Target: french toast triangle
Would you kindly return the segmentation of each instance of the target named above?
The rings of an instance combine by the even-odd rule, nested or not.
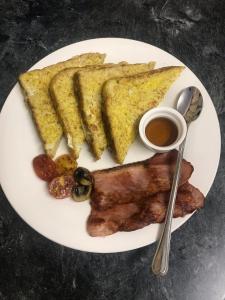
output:
[[[19,82],[27,102],[32,114],[32,116],[42,141],[45,152],[52,157],[54,157],[59,143],[62,136],[62,128],[59,121],[51,100],[49,93],[49,85],[52,78],[60,71],[66,68],[75,67],[81,67],[87,65],[103,64],[105,58],[105,54],[95,53],[86,53],[81,55],[76,56],[66,61],[55,64],[42,69],[35,70],[24,73],[19,76]]]
[[[102,64],[100,65],[91,65],[83,67],[77,67],[64,69],[55,75],[51,81],[49,86],[49,90],[52,101],[55,109],[57,113],[61,124],[63,129],[64,135],[66,139],[69,150],[71,154],[74,158],[78,159],[81,147],[85,139],[83,128],[83,124],[82,119],[80,115],[78,101],[76,84],[74,84],[73,79],[74,76],[78,71],[90,69],[96,69],[102,67],[108,67],[114,64]]]
[[[73,77],[76,72],[82,68],[68,68],[61,71],[57,74],[54,77],[51,81],[49,86],[49,90],[55,109],[57,113],[65,135],[69,149],[72,154],[75,158],[78,158],[81,146],[85,139],[82,127],[82,123],[79,111],[78,106],[76,95],[74,91],[73,81]]]
[[[181,66],[172,66],[158,69],[137,75],[121,78],[117,78],[109,80],[104,84],[102,92],[103,100],[103,116],[107,129],[110,145],[113,152],[118,163],[122,164],[130,146],[134,141],[137,135],[138,130],[138,122],[143,114],[148,110],[158,105],[163,99],[172,84],[178,77],[184,68]]]
[[[107,68],[103,67],[97,69],[87,70],[83,70],[76,73],[74,77],[74,81],[78,88],[79,94],[79,105],[84,125],[85,135],[87,141],[90,146],[93,153],[96,159],[100,159],[103,152],[107,146],[107,140],[103,122],[102,117],[102,89],[104,82],[112,78],[128,76],[152,70],[155,64],[153,61],[149,63],[141,64],[122,64],[111,66]]]

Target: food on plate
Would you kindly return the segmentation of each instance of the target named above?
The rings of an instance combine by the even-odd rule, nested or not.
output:
[[[77,166],[76,160],[70,155],[66,154],[62,154],[64,155],[61,155],[55,159],[56,168],[58,175],[69,174],[73,174],[73,173]]]
[[[87,230],[89,234],[94,237],[97,236],[105,236],[110,235],[119,231],[131,231],[139,229],[153,223],[160,223],[164,221],[166,213],[169,197],[169,192],[159,192],[159,193],[143,198],[138,202],[131,202],[123,204],[116,204],[110,208],[105,210],[99,210],[93,206],[92,207],[90,215],[87,222]],[[204,203],[204,197],[202,193],[190,183],[187,182],[179,187],[173,216],[174,218],[181,217],[193,212],[195,210],[203,207]]]
[[[76,162],[70,155],[66,154],[60,156],[54,161],[51,157],[46,154],[42,154],[37,156],[33,159],[33,168],[37,176],[48,183],[48,189],[50,194],[54,197],[58,199],[62,199],[71,196],[72,189],[75,183],[73,173],[77,166]]]
[[[57,199],[61,199],[66,198],[71,196],[72,190],[75,183],[74,184],[74,179],[72,175],[64,175],[53,178],[48,184],[48,188],[49,192],[53,197]]]
[[[51,80],[57,73],[63,69],[71,67],[81,67],[87,65],[92,65],[99,64],[103,63],[105,56],[104,54],[96,53],[86,53],[72,58],[66,61],[55,64],[39,70],[35,70],[24,73],[19,76],[19,82],[21,86],[24,93],[25,98],[31,111],[33,118],[41,139],[43,143],[44,150],[49,156],[54,157],[59,143],[62,136],[62,129],[57,116],[49,95],[49,85]]]
[[[176,140],[178,136],[178,129],[176,125],[171,119],[163,117],[159,117],[151,120],[147,125],[145,131],[146,136],[148,140],[152,143],[157,146],[168,146],[174,143]]]
[[[88,169],[82,167],[78,167],[74,172],[74,178],[77,183],[78,181],[78,184],[86,186],[89,186],[93,184],[93,177],[91,173]]]
[[[104,210],[114,206],[116,204],[122,204],[143,201],[141,200],[159,192],[165,192],[170,190],[177,157],[177,150],[172,151],[161,154],[157,154],[151,158],[146,160],[109,169],[99,170],[92,172],[94,179],[94,185],[91,197],[92,206],[99,210]],[[193,166],[183,158],[181,170],[180,185],[184,184],[190,177],[193,171]]]
[[[84,67],[70,68],[64,69],[55,75],[51,81],[49,86],[49,90],[54,107],[57,113],[65,135],[69,149],[72,155],[78,159],[81,147],[85,139],[83,128],[82,121],[78,107],[78,103],[77,94],[75,90],[77,86],[74,86],[73,78],[76,72],[86,69],[97,68],[100,66],[108,67],[114,64],[106,64],[102,65],[96,65]]]
[[[111,78],[125,76],[133,75],[139,73],[145,72],[153,69],[155,64],[154,62],[151,62],[147,64],[129,64],[106,67],[101,68],[92,70],[83,70],[76,73],[74,77],[74,81],[77,86],[77,90],[79,94],[79,106],[81,113],[84,125],[85,135],[87,141],[91,147],[93,153],[97,159],[101,159],[100,158],[103,152],[107,146],[107,142],[106,135],[102,118],[102,87],[105,81]]]
[[[166,192],[164,193],[159,193],[149,198],[143,207],[141,215],[135,215],[129,220],[124,224],[124,231],[129,231],[138,229],[143,227],[151,223],[160,223],[164,221],[167,209],[170,193]],[[187,214],[191,213],[197,209],[203,208],[205,199],[203,194],[195,187],[188,182],[186,183],[179,187],[178,194],[176,200],[175,207],[173,215],[174,218],[183,217]]]
[[[148,110],[158,105],[162,100],[174,81],[176,80],[184,68],[180,66],[172,66],[158,69],[132,76],[121,78],[117,78],[109,80],[104,84],[102,92],[103,98],[103,116],[110,139],[110,145],[114,153],[117,162],[121,164],[124,160],[130,146],[134,141],[137,135],[138,130],[138,122],[143,114]]]
[[[75,184],[72,190],[72,199],[76,201],[76,202],[80,202],[86,200],[88,200],[90,197],[91,192],[94,184],[93,177],[91,173],[88,169],[82,167],[78,167],[74,172],[73,177],[74,175]]]
[[[54,107],[58,114],[67,142],[69,148],[71,153],[73,154],[75,158],[78,158],[80,150],[85,138],[83,132],[82,123],[79,112],[78,107],[76,95],[74,92],[73,79],[73,75],[81,68],[69,68],[62,71],[55,75],[50,84],[49,89],[52,101],[53,101]]]
[[[73,186],[71,195],[73,200],[77,202],[81,202],[89,199],[92,189],[92,185],[82,185],[77,183],[76,182],[74,186]]]
[[[33,159],[33,168],[37,176],[41,179],[48,182],[52,180],[54,178],[61,175],[69,174],[73,174],[73,173],[77,166],[76,162],[70,155],[66,154],[57,157],[55,161],[48,155],[46,154],[40,154]]]
[[[75,160],[68,154],[64,154],[56,158],[55,161],[49,156],[45,154],[41,154],[33,159],[33,167],[35,172],[38,177],[48,183],[48,189],[50,194],[57,199],[61,199],[69,197],[78,202],[86,200],[90,198],[90,194],[92,190],[93,184],[93,177],[91,173],[88,169],[80,167],[76,168],[77,164]]]
[[[36,156],[33,160],[33,168],[37,176],[41,179],[48,182],[50,181],[58,175],[56,164],[51,158],[51,157],[45,154],[43,154]]]
[[[95,182],[91,196],[91,212],[87,221],[87,230],[90,236],[107,236],[119,231],[133,231],[144,227],[152,223],[160,223],[164,221],[166,213],[177,155],[177,151],[173,150],[162,154],[156,154],[148,160],[100,171],[96,171],[92,172]],[[183,159],[182,164],[182,168],[177,197],[174,213],[173,217],[182,217],[204,206],[204,195],[195,187],[188,182],[193,170],[192,164]]]

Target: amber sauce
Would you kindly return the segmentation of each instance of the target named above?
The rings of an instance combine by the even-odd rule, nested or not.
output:
[[[153,144],[157,146],[168,146],[175,142],[177,138],[178,134],[178,130],[176,124],[171,120],[167,118],[161,117],[154,119],[150,121],[146,127],[145,132],[147,139]]]

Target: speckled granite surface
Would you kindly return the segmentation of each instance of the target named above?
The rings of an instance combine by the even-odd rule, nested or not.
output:
[[[150,271],[149,267],[155,249],[155,245],[124,253],[102,255],[86,253],[72,250],[53,243],[38,234],[22,221],[12,208],[1,190],[0,193],[0,299],[24,300],[29,299],[62,299],[101,300],[105,299],[160,300],[169,299],[184,300],[225,300],[225,294],[225,124],[225,2],[219,0],[191,1],[160,0],[156,1],[142,0],[87,1],[83,0],[48,1],[22,0],[0,0],[0,108],[17,79],[18,74],[30,67],[41,58],[58,48],[77,41],[99,37],[125,37],[144,41],[170,52],[190,67],[204,84],[212,98],[218,114],[222,133],[222,151],[220,165],[214,184],[207,197],[205,208],[196,214],[172,236],[171,266],[168,275],[164,278],[156,278]]]

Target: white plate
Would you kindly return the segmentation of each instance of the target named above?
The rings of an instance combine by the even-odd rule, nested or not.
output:
[[[37,178],[33,171],[31,162],[34,157],[43,151],[30,115],[25,106],[19,86],[16,84],[9,95],[2,110],[0,118],[0,181],[3,189],[12,206],[23,219],[34,229],[46,237],[60,244],[79,250],[104,253],[131,250],[151,243],[156,241],[159,224],[154,224],[133,232],[120,232],[104,238],[93,238],[87,234],[85,226],[90,209],[88,202],[76,203],[69,199],[57,200],[48,195],[45,183]],[[195,75],[186,66],[185,70],[166,95],[163,105],[174,106],[176,96],[181,89],[191,85],[197,86],[202,91],[204,102],[204,109],[199,119],[192,124],[189,132],[185,152],[185,158],[193,163],[195,169],[190,181],[206,195],[211,187],[217,170],[220,153],[220,131],[217,116],[211,99],[204,87]],[[107,62],[129,61],[129,63],[146,62],[153,60],[157,62],[156,67],[171,65],[183,65],[179,60],[161,49],[145,43],[133,40],[112,38],[102,38],[80,42],[67,46],[52,53],[34,65],[32,69],[46,66],[82,53],[96,51],[107,54]],[[84,145],[79,161],[79,165],[92,169],[97,169],[111,167],[115,165],[109,153],[105,152],[101,160],[96,163]],[[146,159],[153,154],[145,149],[138,139],[131,148],[126,158],[125,163]],[[186,222],[191,215],[181,218],[174,219],[172,229],[173,231]],[[63,141],[57,154],[65,153],[65,146]]]

